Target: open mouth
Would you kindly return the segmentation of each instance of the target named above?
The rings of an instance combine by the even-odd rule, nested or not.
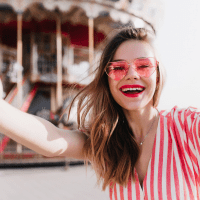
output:
[[[124,96],[125,95],[126,97],[135,98],[133,97],[138,97],[142,94],[145,89],[145,87],[141,85],[123,85],[120,89],[120,90]]]
[[[126,94],[138,94],[144,91],[144,88],[122,88],[121,91]]]

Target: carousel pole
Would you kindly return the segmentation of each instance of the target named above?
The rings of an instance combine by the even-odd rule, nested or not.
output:
[[[30,37],[31,54],[30,64],[31,68],[31,81],[35,82],[37,80],[38,72],[38,68],[37,63],[38,59],[37,50],[37,44],[35,42],[35,32],[31,32]]]
[[[23,12],[18,12],[17,15],[17,62],[19,66],[22,66],[22,35],[22,18]],[[18,108],[20,109],[22,105],[22,97],[23,93],[22,88],[22,70],[18,69],[17,74],[17,87],[18,91],[17,95],[18,103]],[[22,145],[18,143],[17,144],[17,153],[22,153]]]
[[[56,41],[57,45],[57,85],[56,94],[57,104],[57,108],[60,108],[61,107],[63,102],[62,97],[62,45],[61,28],[61,20],[59,16],[57,19],[57,25],[56,23],[57,30],[56,37],[57,35],[56,39],[57,37]]]
[[[89,73],[90,75],[93,71],[93,67],[94,51],[94,19],[93,17],[89,17],[88,21],[89,25],[89,62],[90,66]]]
[[[22,14],[24,13],[19,12],[17,15],[17,62],[21,67],[22,65]],[[21,108],[22,102],[22,70],[18,70],[17,75],[17,80],[18,96],[18,108]]]

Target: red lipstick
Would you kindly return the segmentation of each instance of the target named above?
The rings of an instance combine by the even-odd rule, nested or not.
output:
[[[122,93],[124,95],[131,98],[136,97],[137,97],[142,94],[145,88],[144,86],[138,85],[122,85],[124,86],[120,87],[120,90]]]

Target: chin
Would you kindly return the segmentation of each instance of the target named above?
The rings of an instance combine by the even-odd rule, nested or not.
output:
[[[147,108],[153,107],[153,100],[149,101],[148,103],[142,102],[134,102],[133,104],[133,102],[125,104],[123,104],[121,105],[122,109],[126,110],[127,111],[136,111]]]

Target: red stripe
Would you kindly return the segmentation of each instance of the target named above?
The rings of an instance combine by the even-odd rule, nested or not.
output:
[[[128,184],[127,188],[128,186],[128,200],[132,200],[132,192],[131,179],[131,174],[129,177]]]
[[[112,181],[110,184],[109,191],[110,200],[112,200],[113,189],[112,185],[113,185]]]
[[[120,200],[124,200],[124,190],[122,186],[120,186]]]
[[[145,194],[145,200],[148,200],[147,185],[147,178],[145,178],[143,184],[143,190]],[[146,175],[146,177],[147,177],[147,176]]]
[[[160,118],[160,144],[159,157],[158,172],[158,196],[159,200],[162,200],[163,199],[162,194],[162,178],[163,162],[163,158],[164,142],[164,118],[162,115]]]
[[[199,133],[196,132],[196,128],[197,126],[199,131],[200,129],[199,130],[200,124],[200,120],[198,124],[197,125],[197,121],[196,119],[193,130],[194,134],[192,135],[194,135],[195,143],[197,147],[196,150],[197,148],[198,154],[200,154],[200,150],[199,137],[200,137]]]
[[[151,167],[150,182],[150,187],[151,199],[154,199],[154,172],[155,158],[155,154],[156,140],[157,136],[156,138],[157,135],[156,134],[154,144],[152,152],[151,163]]]
[[[6,147],[10,139],[10,138],[6,136],[5,135],[1,141],[0,146],[0,153],[2,153]]]
[[[198,124],[197,125],[197,121],[196,119],[193,129],[193,135],[195,142],[196,145],[194,145],[195,150],[197,151],[200,156],[200,150],[199,137],[199,133],[196,132],[196,128],[197,126],[199,131],[199,128],[200,124],[199,126],[200,120]],[[198,173],[199,175],[200,171],[198,163],[197,162],[198,169]],[[197,161],[197,158],[196,159]]]
[[[13,91],[9,99],[7,97],[6,100],[9,104],[11,104],[14,98],[17,94],[18,90],[17,86]],[[27,80],[27,75],[26,77],[25,75],[22,81],[22,87],[24,85],[26,78]]]
[[[186,190],[187,188],[186,189],[186,184],[184,180],[183,182],[184,194],[184,200],[187,200]],[[184,176],[182,171],[182,173],[183,178]]]
[[[167,172],[166,179],[167,183],[166,184],[166,188],[167,192],[166,190],[167,198],[168,200],[172,200],[171,191],[171,169],[172,153],[172,140],[170,132],[170,119],[167,119],[168,136],[168,148],[167,159],[168,157],[167,162],[167,169],[166,174]]]
[[[179,183],[179,179],[177,170],[175,157],[173,154],[173,166],[174,178],[175,186],[176,196],[176,200],[179,200],[180,198],[180,192]]]
[[[51,111],[50,113],[50,119],[54,120],[54,116],[55,116]]]
[[[114,194],[115,200],[117,200],[117,192],[116,183],[114,186]]]
[[[194,163],[197,167],[198,165],[198,163],[196,155],[195,156],[191,149],[185,141],[184,144],[186,151],[190,158],[193,164]],[[194,172],[197,176],[196,177],[200,176],[196,173],[199,173],[195,171],[195,170],[194,168]]]
[[[173,134],[176,141],[176,145],[177,147],[178,153],[181,163],[182,168],[184,172],[187,182],[189,183],[188,175],[187,172],[188,172],[190,177],[191,177],[193,183],[194,185],[195,181],[192,177],[193,177],[193,174],[189,166],[188,167],[188,163],[184,161],[188,161],[187,160],[184,153],[182,152],[186,152],[183,147],[183,145],[180,135],[179,131],[176,124],[174,124],[173,129]],[[185,167],[185,166],[185,162],[187,166],[187,171]],[[179,134],[176,134],[177,133]],[[191,189],[191,186],[190,187]]]
[[[185,152],[183,146],[180,136],[180,134],[178,129],[176,124],[174,124],[174,126],[172,128],[174,137],[176,141],[176,149],[177,147],[179,157],[181,164],[184,175],[188,188],[190,196],[191,199],[195,199],[194,198],[193,192],[191,187],[190,182],[188,175],[189,172],[189,175],[194,185],[195,183],[195,182],[192,171],[191,171],[190,167],[189,167],[187,162],[184,162],[187,160],[184,155],[183,152]],[[175,133],[179,133],[179,134],[177,134]],[[187,170],[186,168],[187,165]]]
[[[21,108],[21,111],[26,112],[27,112],[34,97],[36,93],[39,86],[40,85],[35,84],[34,88],[33,88],[26,99],[26,100]]]
[[[178,114],[178,119],[181,127],[184,131],[185,127],[185,126],[183,122],[182,121],[181,117],[182,117],[181,113]],[[184,121],[185,119],[185,112],[184,114]]]
[[[137,178],[135,182],[136,198],[137,200],[140,199],[140,184],[137,172],[136,171],[135,169],[135,177]]]
[[[193,134],[191,124],[192,126],[193,122],[192,120],[191,123],[190,127],[188,124],[187,117],[186,115],[185,120],[185,130],[187,134],[187,138],[189,138],[194,147],[194,145]]]

